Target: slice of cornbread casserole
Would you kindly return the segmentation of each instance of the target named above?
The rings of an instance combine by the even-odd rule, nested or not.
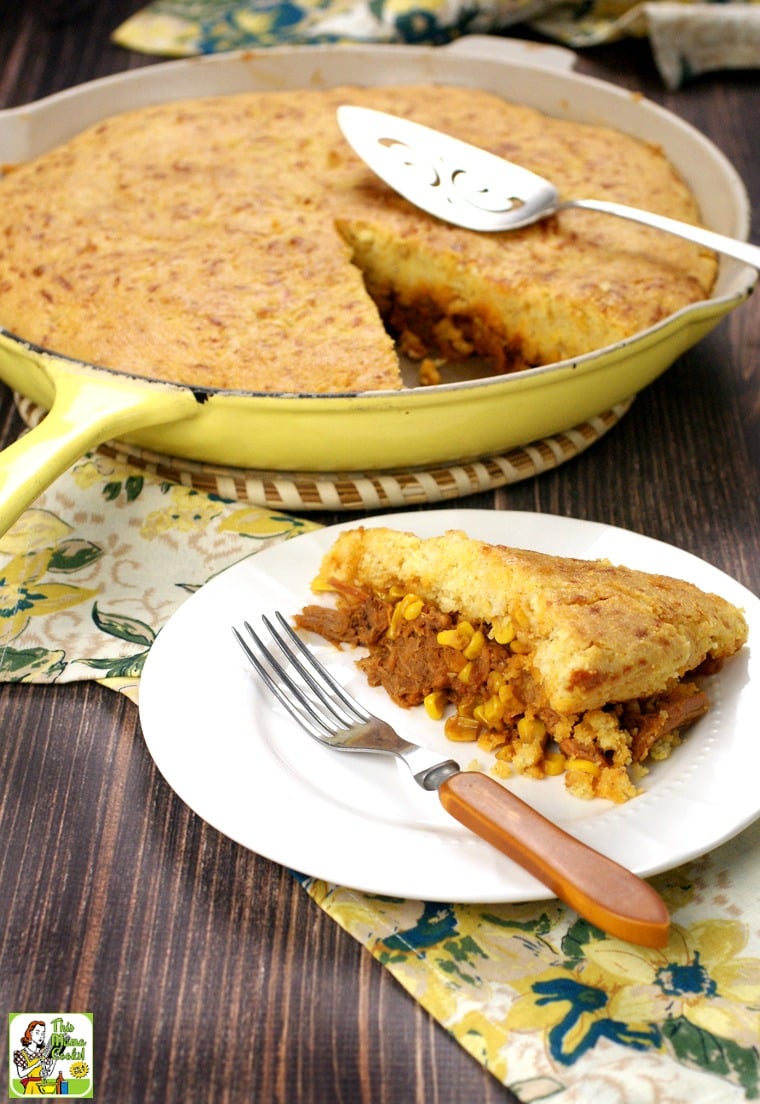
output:
[[[564,772],[567,789],[580,797],[604,797],[621,803],[634,795],[647,762],[666,758],[680,741],[680,731],[708,710],[709,702],[698,676],[712,674],[747,641],[747,625],[742,612],[724,599],[684,581],[596,561],[567,558],[482,543],[456,530],[427,540],[388,528],[358,528],[343,532],[324,558],[312,589],[336,595],[335,606],[308,605],[296,618],[297,627],[318,633],[330,641],[367,647],[369,653],[357,662],[372,685],[382,685],[394,701],[407,708],[424,702],[431,716],[443,718],[450,739],[476,742],[515,772],[537,777]]]

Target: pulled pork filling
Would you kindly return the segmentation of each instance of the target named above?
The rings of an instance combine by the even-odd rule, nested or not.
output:
[[[628,701],[574,714],[558,714],[548,706],[532,667],[530,646],[517,634],[497,633],[486,622],[468,621],[442,611],[411,594],[381,595],[341,583],[333,586],[338,596],[338,607],[307,606],[295,619],[299,628],[313,632],[334,643],[365,647],[369,653],[357,662],[371,686],[382,686],[395,703],[407,708],[423,704],[431,717],[443,720],[446,734],[452,741],[473,743],[495,755],[497,775],[515,772],[535,777],[564,773],[567,789],[581,797],[601,796],[621,803],[638,792],[633,781],[646,773],[645,760],[665,759],[679,742],[679,730],[707,712],[707,695],[687,676],[653,697]]]

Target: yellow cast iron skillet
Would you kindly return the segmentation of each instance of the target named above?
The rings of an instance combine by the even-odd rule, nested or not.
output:
[[[510,375],[394,391],[325,395],[261,394],[166,383],[79,362],[42,350],[0,329],[0,380],[50,411],[40,425],[4,451],[0,468],[0,533],[4,532],[41,491],[86,451],[109,439],[121,438],[148,450],[209,464],[284,472],[378,472],[455,463],[496,454],[566,429],[603,412],[645,387],[749,295],[758,274],[737,262],[723,260],[714,295],[629,339],[579,358]],[[0,163],[13,163],[38,154],[105,116],[140,106],[190,96],[355,83],[364,84],[442,82],[485,88],[555,115],[613,126],[661,145],[695,192],[708,227],[738,238],[747,237],[749,213],[745,189],[731,165],[704,136],[663,109],[608,84],[566,71],[572,55],[556,48],[474,36],[445,47],[368,46],[284,48],[164,63],[79,86],[26,107],[0,112]]]

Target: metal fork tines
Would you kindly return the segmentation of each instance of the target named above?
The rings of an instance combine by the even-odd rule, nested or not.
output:
[[[294,631],[278,610],[275,615],[279,628],[266,615],[261,618],[278,650],[276,655],[248,622],[244,622],[245,636],[237,629],[233,631],[244,652],[266,686],[286,710],[311,737],[338,750],[358,752],[379,752],[393,755],[403,760],[422,789],[435,790],[445,778],[461,770],[459,764],[450,759],[441,760],[440,756],[404,739],[388,724],[368,711],[331,675]]]
[[[264,685],[297,723],[318,742],[341,751],[390,753],[405,763],[422,789],[435,790],[446,812],[521,865],[585,917],[611,934],[643,945],[661,947],[668,941],[669,915],[661,898],[649,885],[629,871],[560,828],[493,779],[478,771],[462,771],[456,763],[402,738],[391,725],[365,710],[320,663],[279,612],[275,613],[276,627],[268,617],[261,618],[276,649],[266,644],[248,622],[244,622],[245,634],[234,628],[234,634]]]

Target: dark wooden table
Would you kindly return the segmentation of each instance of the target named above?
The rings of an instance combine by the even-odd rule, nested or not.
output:
[[[318,908],[285,870],[241,848],[202,822],[176,797],[157,773],[142,741],[137,711],[130,702],[96,684],[0,686],[0,1002],[3,1012],[37,1009],[94,1011],[97,1065],[96,1099],[109,1102],[188,1101],[374,1104],[491,1104],[512,1098],[430,1018],[367,953]],[[499,491],[461,500],[462,505],[542,511],[620,525],[689,549],[760,593],[759,394],[760,313],[756,299],[734,313],[641,396],[619,426],[585,454],[549,474]],[[0,1],[0,106],[14,106],[84,80],[156,61],[110,45],[109,32],[140,3],[27,4]],[[673,94],[663,90],[646,42],[626,42],[583,54],[577,69],[643,92],[701,128],[733,160],[760,212],[760,150],[756,140],[759,75],[747,72],[705,76]],[[2,443],[13,439],[22,428],[8,391],[1,389],[0,428]]]

